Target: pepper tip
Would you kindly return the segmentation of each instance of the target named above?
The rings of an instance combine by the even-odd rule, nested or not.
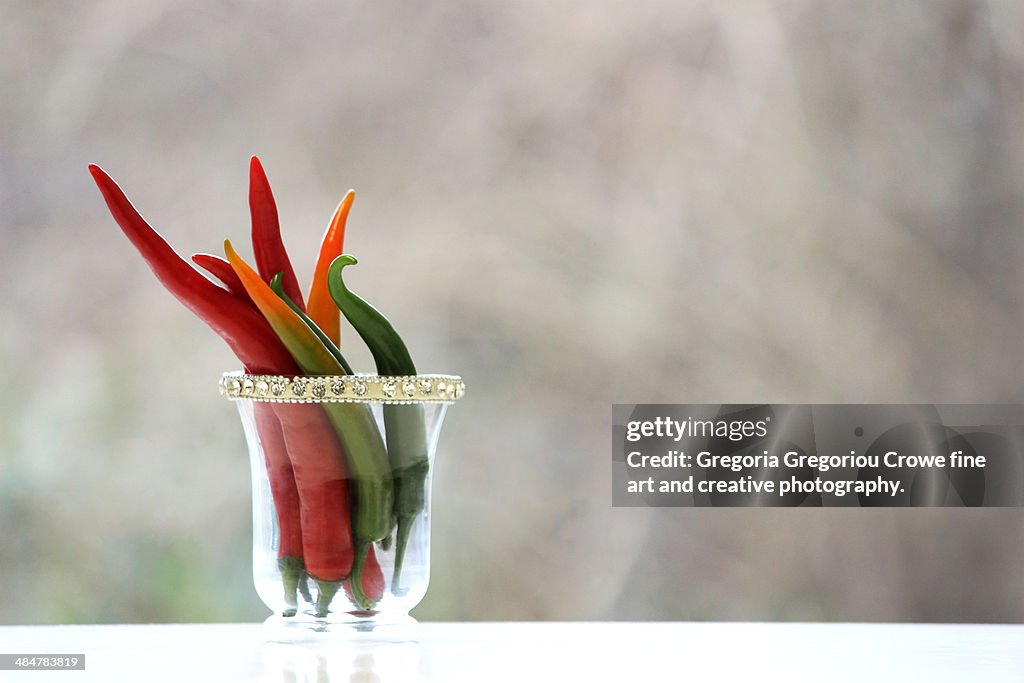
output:
[[[264,179],[266,175],[262,165],[261,161],[257,155],[252,155],[250,161],[250,179],[263,177]]]

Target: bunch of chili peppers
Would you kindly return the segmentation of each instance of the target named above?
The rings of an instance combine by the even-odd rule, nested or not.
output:
[[[383,594],[386,582],[375,554],[375,544],[396,550],[391,592],[401,594],[401,571],[412,522],[423,509],[429,461],[422,408],[414,405],[385,405],[383,438],[367,405],[355,403],[296,404],[255,402],[256,426],[263,448],[280,534],[278,558],[287,608],[283,616],[296,615],[299,593],[315,604],[317,616],[325,616],[339,587],[363,610],[370,611]],[[167,290],[208,325],[229,345],[249,374],[345,375],[353,372],[339,350],[340,311],[371,350],[379,375],[416,375],[415,366],[404,343],[387,318],[344,284],[342,270],[357,260],[343,252],[345,226],[355,195],[350,190],[337,208],[324,234],[308,296],[305,300],[282,241],[277,208],[261,162],[251,158],[249,198],[256,269],[245,262],[225,240],[225,257],[196,253],[191,259],[220,282],[211,281],[185,260],[145,221],[113,179],[95,164],[88,167],[116,222]],[[308,579],[318,587],[315,598],[309,592]]]

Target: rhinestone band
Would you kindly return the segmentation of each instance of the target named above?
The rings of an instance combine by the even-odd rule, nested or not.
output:
[[[452,403],[462,397],[466,386],[460,377],[449,375],[383,376],[373,375],[327,376],[300,376],[248,375],[238,371],[223,374],[219,384],[220,393],[232,400],[252,400],[268,402],[311,403],[380,403],[399,404],[422,403]]]

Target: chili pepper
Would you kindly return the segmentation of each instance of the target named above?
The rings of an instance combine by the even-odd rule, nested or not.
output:
[[[329,290],[334,302],[363,339],[371,352],[379,373],[389,375],[416,375],[415,366],[404,343],[387,318],[369,303],[348,289],[343,280],[342,271],[346,266],[358,263],[357,259],[349,254],[343,254],[334,260],[329,268],[328,281]]]
[[[325,616],[332,600],[343,580],[350,575],[353,563],[353,547],[351,535],[350,512],[344,456],[327,416],[317,404],[275,404],[291,459],[299,496],[306,572],[317,583],[316,616]]]
[[[255,310],[230,293],[211,282],[180,257],[134,208],[121,189],[101,168],[92,163],[89,168],[116,222],[149,265],[160,282],[181,302],[220,335],[249,370],[256,373],[295,373],[296,364],[286,349],[271,331],[265,319]]]
[[[336,346],[340,343],[340,314],[330,295],[327,283],[329,267],[332,261],[343,253],[345,229],[348,215],[354,201],[355,194],[353,190],[349,190],[337,208],[322,240],[307,301],[307,312],[312,320]]]
[[[384,576],[372,544],[368,549],[361,581],[362,593],[376,601],[383,597],[385,586]],[[346,593],[353,602],[358,602],[352,591],[351,577],[343,583]]]
[[[430,468],[425,423],[422,406],[416,405],[387,405],[383,409],[388,452],[392,463],[395,491],[394,516],[398,524],[394,542],[396,552],[392,582],[392,592],[398,596],[404,592],[400,586],[402,569],[411,529],[424,508],[426,500],[426,484]]]
[[[164,287],[223,338],[249,372],[287,374],[297,373],[297,366],[260,314],[250,305],[206,279],[180,257],[137,211],[113,179],[93,163],[89,169],[115,220],[146,261]],[[295,603],[295,568],[303,565],[302,544],[296,541],[302,534],[297,505],[297,491],[291,464],[280,437],[281,427],[265,409],[257,406],[256,425],[262,443],[281,536],[278,552],[285,594],[286,617]]]
[[[401,595],[400,578],[411,527],[425,506],[426,484],[430,465],[424,416],[421,406],[385,404],[383,410],[388,453],[393,471],[395,489],[393,514],[397,522],[395,541],[395,561],[391,587],[392,593]],[[356,263],[355,257],[346,254],[339,257],[332,263],[329,272],[329,290],[335,302],[369,348],[375,360],[378,372],[385,375],[412,376],[417,373],[406,346],[387,318],[366,301],[348,289],[343,280],[343,268]]]
[[[240,281],[228,262],[223,258],[210,254],[198,253],[192,255],[192,261],[218,279],[226,288],[230,292],[251,306],[253,305]]]
[[[297,591],[304,568],[303,544],[300,502],[291,461],[289,457],[281,423],[271,403],[255,402],[253,406],[256,427],[264,454],[270,486],[278,519],[279,533],[278,564],[284,586],[284,596],[286,607],[283,616],[294,616],[297,611]]]
[[[314,333],[327,350],[331,353],[342,367],[346,374],[353,374],[352,369],[332,340],[328,338],[315,322],[314,322],[303,312],[298,307],[284,292],[281,283],[281,274],[279,273],[272,278],[270,284],[271,288]]]
[[[358,603],[365,609],[372,607],[374,601],[362,591],[362,572],[369,546],[389,534],[393,503],[393,485],[386,449],[368,406],[355,403],[323,403],[323,407],[341,441],[353,480],[355,499],[352,515],[355,555],[351,577],[352,589]],[[342,375],[344,370],[311,330],[232,248],[230,242],[225,241],[225,253],[252,299],[306,375]]]
[[[282,240],[277,207],[267,177],[258,157],[252,156],[250,164],[250,181],[249,198],[252,226],[252,240],[257,268],[266,283],[275,273],[282,272],[284,289],[301,310],[306,310],[296,277]]]
[[[344,374],[344,370],[315,334],[299,317],[270,287],[251,266],[242,259],[233,248],[229,240],[225,240],[224,246],[226,257],[245,288],[250,298],[295,361],[306,375],[331,375]]]

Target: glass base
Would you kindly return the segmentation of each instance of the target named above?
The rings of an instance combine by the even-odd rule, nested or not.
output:
[[[264,640],[268,642],[289,643],[311,643],[336,641],[370,643],[393,643],[414,642],[418,640],[418,621],[407,615],[382,621],[374,617],[349,621],[329,621],[311,616],[283,617],[279,615],[272,615],[264,621]]]

